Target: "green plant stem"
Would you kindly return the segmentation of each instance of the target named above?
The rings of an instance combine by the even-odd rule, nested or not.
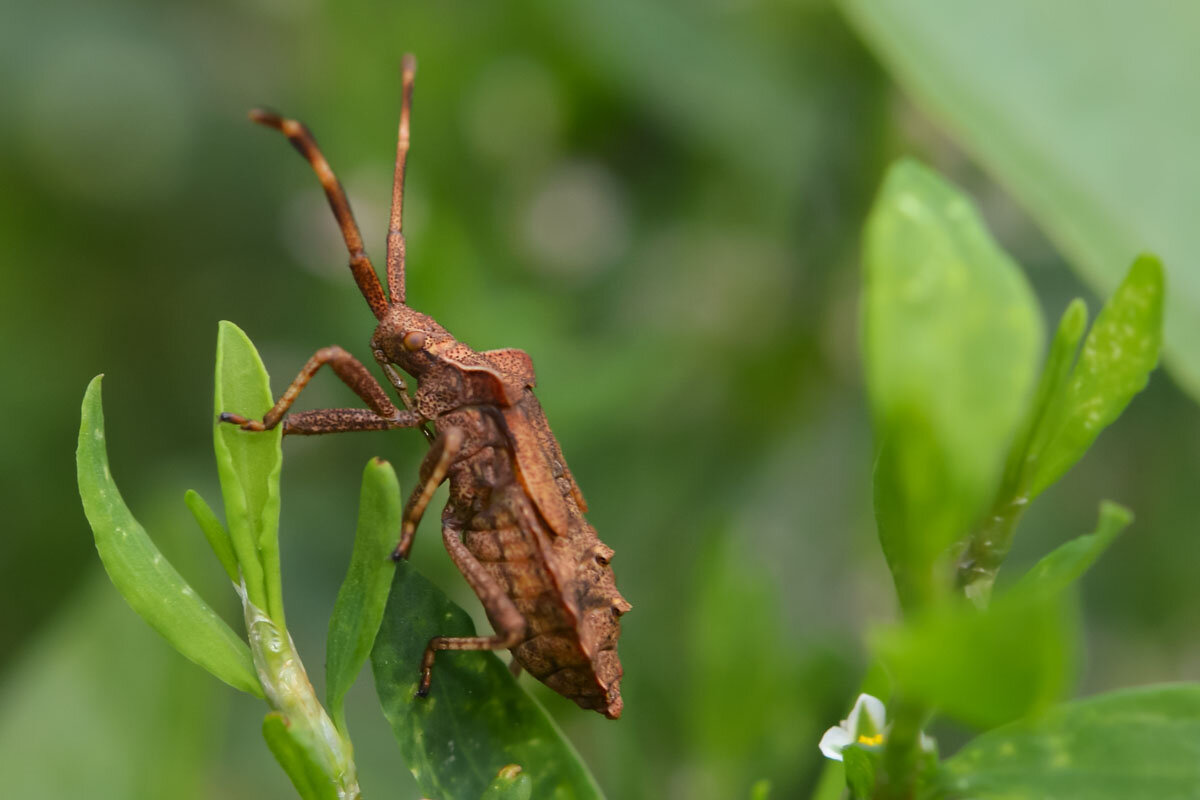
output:
[[[316,762],[323,773],[333,781],[340,800],[355,800],[361,797],[351,745],[341,735],[319,701],[289,634],[243,595],[244,612],[251,653],[269,705],[284,716],[292,735]]]
[[[930,715],[929,709],[920,703],[894,697],[889,709],[889,728],[883,756],[883,771],[877,778],[875,800],[909,800],[915,796],[921,764],[921,732]]]
[[[970,537],[957,562],[957,583],[967,598],[980,608],[984,608],[988,605],[998,570],[1010,550],[1017,523],[1029,504],[1029,497],[1024,493],[1010,494],[1006,493],[1006,497],[997,501],[986,520]]]

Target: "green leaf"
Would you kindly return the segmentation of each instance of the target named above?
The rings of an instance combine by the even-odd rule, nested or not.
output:
[[[1133,798],[1192,798],[1200,785],[1200,684],[1182,684],[1144,687],[1109,693],[1055,708],[1042,717],[1010,725],[979,736],[944,764],[948,787],[954,796],[993,800],[1129,800]]]
[[[1106,501],[1100,505],[1100,517],[1096,531],[1076,538],[1062,545],[1043,558],[1020,579],[1011,591],[1015,593],[1052,592],[1061,592],[1081,576],[1099,557],[1117,536],[1132,520],[1132,513],[1122,506]]]
[[[366,661],[381,623],[395,566],[390,556],[400,529],[402,512],[399,484],[392,465],[380,459],[372,459],[364,470],[355,543],[347,575],[339,591],[329,626],[326,649],[326,705],[339,730],[345,735],[344,697]]]
[[[889,670],[899,693],[927,704],[960,721],[980,727],[991,727],[1043,709],[1059,698],[1067,686],[1073,660],[1071,622],[1059,595],[1048,593],[1002,596],[984,612],[964,603],[926,613],[905,624],[877,630],[871,638],[873,650]]]
[[[1009,441],[1027,403],[1042,333],[1036,302],[1019,268],[993,241],[969,200],[931,171],[912,161],[900,161],[890,169],[868,221],[865,235],[864,356],[869,394],[880,450],[875,473],[877,515],[882,545],[906,606],[927,598],[934,560],[978,518],[993,495]]]
[[[233,687],[261,697],[262,693],[246,643],[203,601],[160,552],[126,506],[111,475],[106,449],[100,375],[90,382],[84,397],[77,453],[77,472],[80,493],[102,562],[113,583],[131,608],[183,655]]]
[[[273,711],[264,718],[262,729],[263,735],[271,751],[303,800],[340,800],[337,789],[325,774],[323,769],[310,755],[318,749],[313,743],[302,741],[305,731],[292,728],[283,714]]]
[[[903,87],[1024,205],[1098,295],[1107,297],[1120,282],[1124,268],[1137,253],[1152,250],[1171,266],[1172,293],[1167,308],[1167,362],[1194,398],[1200,395],[1200,228],[1195,225],[1195,187],[1200,184],[1200,161],[1193,157],[1200,130],[1200,105],[1182,99],[1200,96],[1200,72],[1194,69],[1195,32],[1200,26],[1200,6],[1190,3],[1096,3],[1085,0],[1012,0],[1002,3],[963,3],[952,0],[842,0],[841,7]]]
[[[236,584],[240,583],[237,560],[229,533],[203,498],[193,490],[188,490],[185,494],[185,502],[214,552],[230,579]]]
[[[872,797],[876,780],[876,763],[880,757],[857,745],[850,745],[843,750],[843,761],[846,778],[846,786],[849,790],[852,800],[868,800]]]
[[[764,778],[757,781],[751,786],[750,800],[769,800],[771,792],[772,785],[769,780]]]
[[[215,423],[214,446],[229,532],[250,600],[269,615],[280,626],[284,625],[278,551],[279,477],[282,465],[281,426],[267,432],[245,432],[233,425]],[[259,420],[273,404],[268,376],[255,348],[240,328],[223,320],[219,326],[217,349],[214,403],[216,414],[231,412]]]
[[[1132,266],[1126,278],[1101,311],[1085,341],[1078,361],[1067,384],[1048,413],[1044,431],[1032,442],[1025,466],[1032,470],[1030,496],[1035,496],[1052,484],[1080,459],[1103,429],[1117,418],[1135,395],[1145,387],[1150,373],[1157,364],[1162,336],[1164,280],[1161,264],[1153,256],[1142,256]]]
[[[503,767],[497,776],[480,796],[480,800],[531,800],[533,783],[529,776],[523,773],[520,765],[513,764]]]
[[[437,635],[470,636],[476,633],[468,615],[404,561],[397,568],[383,621],[371,655],[377,691],[405,761],[425,796],[446,800],[476,800],[502,766],[514,763],[535,765],[533,797],[571,800],[603,797],[575,750],[539,705],[519,687],[505,665],[493,653],[444,651],[438,654],[428,698],[415,697],[423,654],[428,641]]]
[[[1068,305],[1061,318],[1044,365],[1033,402],[1019,433],[1015,436],[1010,451],[998,502],[1003,505],[1022,495],[1026,487],[1022,486],[1022,476],[1026,469],[1031,443],[1041,430],[1051,407],[1067,385],[1079,343],[1087,329],[1088,314],[1086,305],[1082,299],[1077,298]]]

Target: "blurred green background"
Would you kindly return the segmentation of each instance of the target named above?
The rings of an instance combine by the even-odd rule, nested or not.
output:
[[[768,777],[778,798],[799,797],[816,777],[819,734],[845,714],[864,667],[861,631],[895,614],[893,589],[874,536],[869,493],[871,442],[857,359],[858,242],[862,220],[886,163],[903,152],[922,156],[976,196],[999,239],[1026,267],[1050,321],[1084,288],[1024,212],[897,89],[833,5],[815,0],[375,3],[262,0],[241,3],[52,0],[6,6],[0,26],[0,331],[6,354],[0,416],[0,489],[7,519],[0,545],[0,766],[5,795],[46,798],[288,798],[294,794],[260,738],[261,703],[223,687],[172,651],[126,608],[103,575],[75,491],[72,455],[85,383],[103,371],[111,460],[130,506],[189,580],[234,620],[234,596],[181,502],[186,487],[216,497],[210,433],[213,350],[218,319],[236,321],[260,347],[278,393],[315,349],[337,342],[367,361],[373,319],[349,276],[337,231],[313,175],[279,135],[250,125],[245,110],[263,103],[308,123],[345,184],[377,264],[382,265],[402,52],[420,58],[408,181],[409,299],[477,349],[523,347],[537,364],[540,397],[616,561],[621,589],[634,605],[623,634],[625,717],[609,723],[528,682],[576,743],[611,798],[735,798]],[[1087,656],[1080,691],[1198,676],[1195,493],[1200,428],[1195,405],[1161,372],[1083,463],[1031,510],[1016,544],[1014,567],[1091,528],[1102,496],[1133,507],[1138,519],[1084,583]],[[371,455],[392,459],[407,490],[425,447],[418,435],[403,432],[286,441],[282,499],[285,595],[298,648],[319,678],[325,625],[349,557],[361,467]],[[368,674],[351,694],[350,723],[367,797],[418,797],[377,707]],[[426,523],[413,559],[472,612],[479,608]],[[302,399],[307,408],[357,402],[331,375],[320,375]]]

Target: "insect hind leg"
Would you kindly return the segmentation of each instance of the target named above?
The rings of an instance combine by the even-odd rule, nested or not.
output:
[[[471,553],[463,542],[459,531],[450,527],[443,527],[443,539],[450,556],[480,600],[497,631],[493,636],[456,637],[439,636],[430,640],[423,657],[417,696],[428,697],[436,652],[444,650],[495,650],[513,648],[523,640],[527,627],[526,620],[496,580]]]

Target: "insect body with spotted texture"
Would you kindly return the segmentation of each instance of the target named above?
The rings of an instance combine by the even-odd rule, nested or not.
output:
[[[406,504],[395,559],[407,558],[418,523],[438,486],[448,479],[451,493],[442,517],[443,539],[449,554],[479,598],[495,631],[493,636],[433,638],[420,664],[419,696],[428,695],[437,651],[510,649],[515,664],[581,706],[617,719],[623,709],[620,688],[622,669],[616,650],[621,616],[632,607],[617,590],[610,562],[613,554],[584,517],[587,506],[534,394],[535,376],[528,354],[515,349],[478,352],[458,341],[434,319],[407,306],[405,294],[405,241],[402,222],[404,182],[415,60],[404,57],[402,100],[387,250],[387,298],[369,259],[345,194],[309,131],[301,123],[264,111],[251,112],[252,120],[281,131],[317,172],[349,250],[351,272],[379,323],[371,340],[372,354],[405,406],[399,409],[363,364],[338,346],[318,350],[261,421],[223,412],[221,420],[254,432],[282,425],[286,436],[404,428],[419,428],[432,443],[420,469],[420,481]],[[286,413],[313,375],[327,364],[368,406]],[[411,395],[397,367],[415,378],[417,388]]]

